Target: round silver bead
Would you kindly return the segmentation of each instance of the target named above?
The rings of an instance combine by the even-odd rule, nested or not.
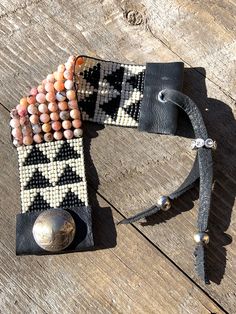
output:
[[[32,233],[33,231],[33,236],[37,244],[43,249],[47,251],[53,252],[57,252],[62,250],[69,246],[72,242],[75,236],[76,226],[74,220],[69,212],[61,209],[50,209],[52,210],[47,210],[41,213],[37,218],[33,226]]]
[[[214,141],[210,138],[209,138],[205,140],[205,147],[207,148],[211,148],[216,149],[216,142]]]
[[[161,208],[164,211],[166,211],[170,209],[171,207],[171,203],[169,197],[165,196],[161,196],[158,201],[157,203]]]
[[[200,148],[204,146],[205,142],[203,139],[199,138],[198,138],[196,139],[195,140],[195,144],[196,148]]]
[[[196,145],[195,140],[192,140],[191,143],[191,149],[195,149],[196,147]]]
[[[207,233],[203,232],[198,232],[194,234],[194,238],[195,242],[199,244],[199,243],[208,244],[209,242],[209,235]]]

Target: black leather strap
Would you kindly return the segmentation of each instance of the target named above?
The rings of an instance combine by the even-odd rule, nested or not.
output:
[[[193,184],[198,178],[200,175],[200,186],[199,209],[197,225],[198,232],[206,232],[207,230],[211,198],[211,194],[213,175],[213,167],[211,150],[202,146],[198,151],[192,170],[181,186],[169,196],[170,200],[178,197],[184,193],[193,186]],[[167,103],[171,103],[183,109],[189,117],[193,127],[196,138],[208,139],[208,135],[202,116],[196,104],[187,96],[175,90],[167,89],[162,92],[162,96],[163,106]],[[204,247],[204,242],[197,244],[195,251],[196,263],[196,269],[199,276],[207,283],[209,282],[206,271],[204,256],[205,256]],[[122,220],[120,223],[128,223],[136,221],[144,217],[146,217],[160,211],[160,206],[155,205],[150,208],[130,218]]]

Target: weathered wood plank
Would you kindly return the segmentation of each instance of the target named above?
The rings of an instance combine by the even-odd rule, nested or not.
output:
[[[1,302],[1,312],[6,314],[31,312],[38,313],[155,313],[224,313],[221,309],[212,301],[192,282],[174,266],[154,247],[146,240],[132,227],[123,226],[117,230],[117,244],[114,248],[115,231],[112,223],[109,204],[99,197],[97,201],[92,189],[89,195],[94,195],[91,200],[94,207],[95,235],[100,239],[100,246],[106,249],[83,253],[38,257],[34,256],[16,257],[14,251],[15,222],[13,218],[20,210],[17,161],[15,149],[11,147],[10,139],[4,130],[4,135],[1,141],[1,160],[2,170],[0,174],[0,207],[1,211],[0,230],[0,246]],[[0,127],[3,131],[8,119],[8,112],[1,107]],[[122,218],[113,208],[112,213],[116,222]]]
[[[217,140],[219,148],[215,158],[217,165],[212,221],[213,227],[213,242],[211,258],[214,262],[212,273],[216,272],[218,277],[214,280],[219,282],[224,270],[226,248],[227,252],[226,272],[220,286],[213,284],[205,290],[228,310],[232,312],[235,307],[235,272],[234,259],[235,241],[229,246],[224,247],[229,241],[224,232],[229,233],[235,240],[235,217],[233,209],[235,198],[235,143],[236,133],[234,116],[235,112],[235,84],[234,80],[235,38],[235,26],[232,19],[235,14],[235,3],[231,1],[216,1],[207,3],[202,1],[179,1],[175,0],[159,1],[158,5],[153,1],[69,1],[27,1],[1,1],[2,12],[0,14],[0,98],[5,107],[12,108],[29,88],[41,80],[71,53],[87,53],[110,59],[140,63],[150,60],[172,61],[181,59],[191,66],[206,67],[206,87],[203,76],[196,72],[205,73],[202,68],[186,72],[185,91],[201,106],[211,136]],[[131,214],[153,203],[160,193],[173,190],[181,181],[190,169],[193,155],[185,149],[190,141],[166,137],[139,134],[135,131],[108,127],[92,142],[91,154],[100,179],[100,192],[125,215]],[[197,193],[193,193],[177,203],[171,214],[167,213],[163,217],[149,222],[154,224],[168,219],[168,224],[159,224],[155,226],[137,226],[150,240],[154,242],[190,276],[196,280],[193,270],[193,259],[183,259],[183,254],[190,257],[193,249],[192,234],[195,229],[197,202],[192,210],[187,210],[194,205],[191,199]],[[148,22],[137,26],[130,25],[125,17],[127,12],[137,10]],[[96,172],[91,165],[90,181],[95,188],[98,182],[94,179]],[[15,191],[15,185],[7,188],[2,186],[3,192]],[[7,159],[3,164],[3,176],[7,176]],[[93,137],[95,126],[90,126],[89,132]]]

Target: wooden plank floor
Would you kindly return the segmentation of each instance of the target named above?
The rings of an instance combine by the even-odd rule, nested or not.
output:
[[[95,0],[23,0],[2,0],[0,4],[0,123],[2,134],[0,141],[0,251],[0,313],[165,313],[236,313],[236,212],[235,200],[236,188],[236,110],[235,106],[236,90],[236,39],[235,32],[236,0],[197,1],[183,0],[145,0],[141,1]],[[18,167],[16,152],[11,143],[8,126],[9,111],[30,88],[42,80],[71,54],[86,54],[112,60],[141,64],[147,61],[175,61],[182,60],[185,64],[184,92],[195,100],[201,109],[211,137],[217,140],[218,148],[215,154],[215,179],[210,220],[210,231],[209,257],[211,285],[203,285],[194,272],[193,257],[194,244],[192,240],[197,217],[198,201],[197,187],[179,199],[170,211],[130,226],[114,226],[117,221],[153,204],[159,195],[171,191],[180,184],[190,169],[195,156],[188,148],[191,139],[140,133],[133,129],[86,124],[85,150],[91,203],[94,209],[94,220],[95,236],[100,248],[94,251],[60,256],[15,257],[15,216],[20,210]]]

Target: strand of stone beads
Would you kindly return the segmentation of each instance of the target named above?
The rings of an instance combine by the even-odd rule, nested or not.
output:
[[[29,118],[27,114],[27,109],[29,104],[28,101],[28,97],[27,99],[26,97],[21,99],[19,104],[11,111],[10,116],[11,116],[10,125],[12,128],[13,144],[17,147],[23,145],[30,145],[33,143],[32,134],[33,134],[31,124]],[[33,102],[34,100],[33,98],[29,101]]]
[[[55,139],[56,140],[77,138],[82,136],[81,121],[81,116],[76,98],[76,94],[74,89],[73,76],[73,72],[75,59],[72,55],[64,65],[59,65],[57,71],[52,74],[49,74],[45,80],[43,80],[41,85],[32,88],[29,96],[21,99],[19,104],[11,112],[11,118],[10,125],[12,128],[13,143],[15,146],[26,145],[30,145],[34,142],[39,144],[43,141],[49,142]]]

